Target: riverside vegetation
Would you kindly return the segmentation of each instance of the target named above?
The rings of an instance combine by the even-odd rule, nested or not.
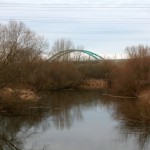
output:
[[[150,94],[150,47],[141,45],[126,48],[128,59],[118,62],[108,60],[92,63],[88,61],[81,63],[78,61],[70,61],[69,56],[64,56],[64,61],[51,62],[47,59],[43,57],[43,53],[48,49],[48,43],[45,38],[32,31],[26,27],[23,23],[19,23],[11,20],[8,24],[0,24],[0,89],[1,89],[0,93],[1,101],[6,100],[12,102],[12,96],[18,99],[28,99],[26,100],[35,99],[39,99],[39,97],[32,92],[36,92],[54,89],[75,89],[79,88],[88,80],[94,79],[107,81],[107,89],[115,95],[120,95],[139,97],[139,100],[149,104]],[[54,44],[52,48],[52,52],[56,52],[56,50],[63,50],[73,48],[73,44],[69,40],[57,40]],[[30,93],[30,96],[27,95]],[[75,60],[79,60],[78,58]]]
[[[80,53],[77,53],[76,58],[71,62],[70,55],[64,56],[61,61],[50,62],[47,58],[44,58],[43,54],[49,48],[48,43],[45,38],[27,28],[23,23],[19,23],[11,20],[8,24],[0,24],[0,121],[0,149],[44,149],[42,150],[57,148],[54,144],[62,143],[61,150],[64,144],[72,143],[72,138],[77,150],[81,144],[81,149],[93,148],[93,143],[99,149],[98,145],[103,145],[105,150],[108,145],[108,149],[116,148],[127,149],[132,149],[138,145],[139,149],[150,149],[146,147],[149,143],[150,135],[150,61],[150,47],[141,45],[126,48],[128,59],[116,62],[111,60],[97,61],[80,61]],[[75,47],[70,40],[60,39],[54,42],[51,52],[52,54],[65,49],[84,49],[81,46]],[[96,85],[107,82],[107,86],[101,86],[102,89],[92,90]],[[63,89],[76,89],[74,90],[61,90]],[[129,143],[124,142],[129,138]],[[118,143],[116,141],[117,137],[119,137]],[[109,94],[114,96],[104,96]],[[81,122],[77,126],[77,122]],[[84,143],[87,139],[88,143]],[[61,143],[60,139],[64,140]],[[103,87],[106,89],[102,91]],[[36,137],[38,142],[36,143]]]

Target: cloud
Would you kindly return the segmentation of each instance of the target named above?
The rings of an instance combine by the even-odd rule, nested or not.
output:
[[[82,0],[82,2],[79,0],[42,0],[28,0],[24,1],[20,0],[1,0],[0,13],[0,21],[6,22],[11,19],[25,22],[30,28],[43,35],[52,43],[56,39],[62,37],[71,38],[76,44],[83,45],[88,49],[93,49],[94,52],[101,50],[100,52],[104,54],[107,53],[116,53],[120,54],[126,46],[137,44],[147,44],[150,37],[149,21],[149,16],[150,8],[144,9],[139,9],[134,7],[143,5],[147,7],[150,5],[144,5],[149,3],[149,0],[100,0]],[[115,3],[117,7],[124,7],[129,6],[126,4],[132,4],[133,9],[129,8],[115,8],[117,9],[109,8],[105,9],[101,8],[91,8],[98,6],[104,6],[106,5],[95,5],[97,4],[110,4],[106,6],[108,6],[115,7]],[[82,5],[83,8],[79,8],[78,9],[79,5],[65,5],[65,7],[60,5],[61,8],[50,8],[52,6],[47,4],[91,4],[93,5],[88,5],[88,9],[86,5]],[[29,5],[23,5],[25,4],[31,4]],[[20,4],[18,6],[15,4]],[[142,5],[135,5],[140,4]]]

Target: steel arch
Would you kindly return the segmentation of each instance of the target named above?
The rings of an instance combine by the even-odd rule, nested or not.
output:
[[[83,50],[69,49],[71,50],[67,50],[61,51],[55,54],[51,57],[48,59],[51,61],[57,60],[58,59],[62,56],[66,54],[68,54],[74,52],[81,52],[86,54],[96,59],[97,60],[103,60],[105,59],[101,56],[100,56],[97,54],[87,50]]]

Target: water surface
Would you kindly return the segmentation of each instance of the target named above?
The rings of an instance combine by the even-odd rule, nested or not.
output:
[[[0,149],[5,150],[49,150],[149,150],[150,146],[149,141],[150,129],[149,125],[147,125],[127,120],[122,120],[117,116],[125,115],[120,109],[125,100],[116,100],[102,96],[101,91],[62,91],[58,92],[50,92],[42,94],[43,98],[39,103],[33,106],[26,108],[19,113],[11,116],[0,116]],[[134,103],[134,101],[130,100],[129,103]]]

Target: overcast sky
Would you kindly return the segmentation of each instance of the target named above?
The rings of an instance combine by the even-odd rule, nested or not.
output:
[[[1,23],[6,23],[10,20],[22,21],[29,27],[33,30],[47,38],[51,46],[56,39],[61,38],[65,38],[70,39],[77,45],[83,45],[85,49],[92,51],[106,57],[109,56],[115,56],[115,54],[119,57],[124,56],[124,51],[125,47],[140,44],[149,45],[150,41],[150,27],[149,29],[150,21],[150,0],[81,0],[23,0],[0,0],[0,17]]]

